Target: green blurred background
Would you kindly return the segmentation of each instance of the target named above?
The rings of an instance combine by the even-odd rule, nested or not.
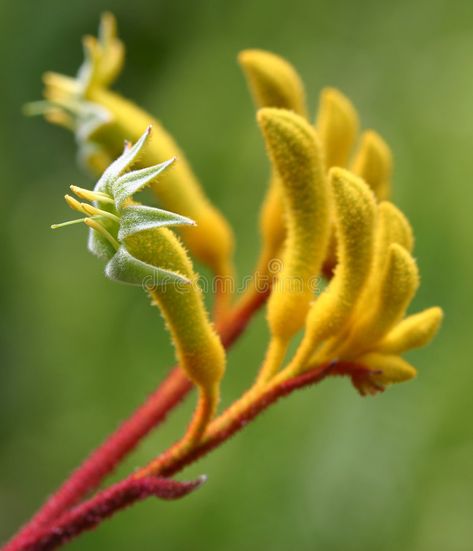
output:
[[[1,284],[2,294],[0,392],[0,539],[10,535],[88,452],[144,399],[174,360],[160,317],[139,290],[106,282],[99,262],[86,252],[83,227],[52,234],[48,226],[71,215],[61,199],[70,184],[93,185],[76,167],[74,139],[64,131],[21,115],[22,104],[41,97],[41,74],[49,69],[73,75],[82,60],[80,36],[95,32],[102,9],[114,11],[128,52],[126,68],[116,88],[160,117],[182,145],[210,196],[229,218],[238,236],[237,260],[241,276],[248,273],[258,252],[257,215],[269,171],[249,94],[234,57],[242,48],[261,47],[283,54],[296,65],[306,81],[309,102],[314,110],[321,86],[336,85],[352,98],[366,126],[378,129],[392,146],[396,159],[395,200],[411,219],[417,235],[416,253],[423,279],[413,309],[439,304],[447,311],[445,325],[434,344],[409,356],[419,370],[419,378],[375,398],[361,399],[345,380],[331,380],[279,404],[219,451],[181,474],[184,479],[207,472],[208,484],[182,501],[167,503],[150,500],[127,511],[70,545],[70,549],[156,550],[351,550],[465,551],[473,549],[473,477],[471,332],[472,328],[473,140],[473,2],[430,0],[390,2],[246,0],[237,2],[45,0],[38,2],[0,0],[0,137],[2,255]],[[231,353],[224,388],[225,404],[250,382],[263,354],[267,335],[262,313]],[[143,464],[181,433],[194,401],[190,400],[170,420],[169,426],[154,433],[116,475]]]

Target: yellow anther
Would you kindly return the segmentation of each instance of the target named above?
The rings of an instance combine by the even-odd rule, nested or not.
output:
[[[102,224],[91,218],[87,218],[83,220],[85,224],[100,234],[111,243],[113,247],[114,247],[117,251],[120,245],[118,241],[106,230]]]
[[[66,194],[64,197],[67,204],[70,208],[84,214],[89,214],[84,208],[82,203],[81,203],[71,196]]]
[[[43,76],[43,81],[47,88],[51,87],[62,91],[69,96],[73,96],[79,92],[79,85],[78,81],[74,78],[50,71],[51,72],[46,72]]]
[[[70,188],[72,192],[80,198],[89,201],[94,201],[112,204],[114,204],[113,198],[105,193],[101,192],[97,192],[89,190],[73,185],[71,185]]]
[[[93,206],[86,203],[80,203],[85,213],[91,216],[102,216],[111,220],[115,222],[119,222],[120,218],[112,213],[109,212],[98,208]]]

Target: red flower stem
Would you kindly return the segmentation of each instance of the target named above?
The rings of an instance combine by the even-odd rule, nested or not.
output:
[[[259,392],[252,389],[211,423],[205,435],[200,443],[189,451],[186,455],[176,458],[172,447],[145,468],[134,473],[136,478],[152,473],[156,476],[169,476],[181,470],[186,466],[196,461],[227,440],[243,428],[256,417],[279,399],[290,394],[295,390],[319,383],[328,375],[332,373],[336,364],[331,363],[319,366],[291,379],[275,384],[269,383],[266,390]]]
[[[89,492],[97,487],[101,482],[137,445],[149,432],[165,420],[168,413],[181,402],[193,386],[179,367],[174,367],[167,377],[142,405],[133,413],[131,417],[120,425],[118,429],[81,464],[21,530],[15,537],[14,542],[18,538],[23,538],[49,523],[75,504]],[[243,331],[256,311],[263,305],[269,294],[269,289],[262,293],[253,293],[241,300],[231,312],[226,320],[217,329],[226,348],[230,347]]]
[[[153,496],[167,500],[177,499],[186,495],[196,489],[205,481],[205,477],[189,482],[178,482],[167,478],[149,477],[138,480],[129,478],[123,481],[113,485],[85,503],[76,507],[62,515],[58,523],[55,523],[54,528],[44,526],[34,533],[29,533],[17,538],[5,547],[3,551],[48,551],[61,546],[85,531],[93,529],[96,525],[112,515],[116,512],[148,497]]]
[[[94,497],[65,513],[53,522],[28,534],[18,536],[2,550],[5,551],[49,551],[76,537],[83,531],[92,529],[115,513],[137,501],[157,492],[141,490],[140,482],[145,481],[162,480],[161,478],[150,476],[139,478],[133,475],[99,493]],[[181,470],[186,466],[202,457],[215,448],[222,444],[280,398],[288,395],[298,389],[318,383],[332,372],[332,363],[316,368],[301,375],[273,386],[269,386],[267,391],[261,393],[256,400],[247,404],[237,417],[228,418],[228,422],[221,422],[225,413],[210,425],[208,432],[203,441],[185,456],[162,465],[160,475],[168,476]],[[139,484],[135,489],[134,483]]]

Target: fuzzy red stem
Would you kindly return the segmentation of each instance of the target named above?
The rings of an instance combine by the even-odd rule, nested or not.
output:
[[[12,543],[19,538],[27,537],[49,523],[75,504],[90,491],[97,487],[100,483],[120,462],[125,456],[129,454],[148,433],[165,420],[168,413],[183,400],[192,387],[182,370],[176,367],[149,397],[102,445],[98,447],[46,502],[27,524],[16,535]],[[226,321],[217,328],[223,344],[227,349],[239,337],[256,311],[263,305],[269,294],[269,290],[262,293],[256,293],[233,310]]]
[[[132,475],[123,481],[99,493],[94,497],[62,515],[53,523],[25,537],[17,538],[4,548],[3,551],[49,551],[77,536],[84,531],[95,527],[107,518],[136,501],[154,493],[136,492],[133,488],[133,481],[138,482],[142,480],[153,480],[154,477],[136,478]],[[271,388],[241,412],[241,414],[222,429],[209,434],[199,446],[177,462],[171,463],[161,471],[160,476],[168,476],[181,470],[227,440],[280,398],[288,395],[298,389],[318,383],[331,373],[333,365],[324,365]],[[120,493],[124,489],[131,488],[131,496],[129,492]],[[113,503],[110,507],[110,496],[113,496]]]
[[[152,496],[167,500],[177,499],[186,495],[197,488],[204,482],[206,478],[200,478],[191,482],[179,482],[165,478],[148,477],[138,480],[129,478],[123,481],[113,485],[85,503],[65,513],[53,527],[44,526],[33,534],[25,534],[6,546],[3,551],[48,551],[56,548],[64,544],[84,531],[92,529],[98,524],[118,511],[146,498]]]
[[[296,390],[319,383],[332,372],[333,364],[327,364],[318,367],[298,376],[283,382],[274,387],[270,388],[255,401],[249,403],[247,407],[235,418],[221,429],[213,431],[211,425],[207,435],[199,445],[192,449],[190,453],[176,461],[164,466],[159,472],[159,476],[169,476],[178,472],[188,465],[198,460],[230,438],[245,427],[250,422],[264,411],[271,405],[283,397],[287,396]]]

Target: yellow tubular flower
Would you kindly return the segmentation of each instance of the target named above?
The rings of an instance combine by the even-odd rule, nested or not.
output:
[[[298,74],[292,65],[278,55],[262,50],[244,50],[239,54],[238,59],[245,75],[256,106],[260,108],[267,107],[274,107],[288,109],[302,116],[307,116],[304,86]],[[278,179],[277,172],[273,170],[269,187],[261,209],[260,220],[260,226],[263,244],[256,271],[256,277],[267,278],[269,262],[279,256],[285,236],[285,227],[283,221],[283,205],[282,190]]]
[[[278,351],[265,372],[269,375],[276,370],[285,350],[286,345],[293,336],[304,324],[306,315],[314,294],[314,282],[325,256],[329,233],[329,192],[322,161],[319,141],[313,129],[302,117],[286,110],[270,108],[263,108],[258,113],[258,121],[264,136],[271,160],[279,176],[283,193],[287,234],[279,277],[269,300],[268,309],[268,319],[273,339],[270,355],[274,349]]]
[[[361,142],[352,164],[352,171],[364,179],[371,188],[379,200],[387,199],[390,195],[391,187],[392,165],[392,155],[390,149],[378,133],[368,130],[363,133],[361,137]]]
[[[318,113],[316,121],[316,128],[320,137],[324,149],[326,166],[329,168],[334,167],[343,167],[347,166],[350,154],[354,144],[358,130],[359,123],[357,113],[349,99],[336,89],[332,88],[325,88],[321,94]]]
[[[296,375],[305,369],[312,354],[324,340],[342,331],[348,322],[368,276],[373,256],[373,240],[376,207],[373,194],[366,184],[360,179],[344,169],[334,168],[328,174],[333,195],[338,246],[338,262],[334,276],[327,288],[318,299],[312,304],[307,317],[304,336],[296,355],[284,372],[285,376]]]
[[[137,233],[126,238],[126,246],[129,253],[142,261],[182,275],[192,283],[174,284],[158,287],[150,287],[149,292],[155,304],[160,308],[171,334],[179,363],[193,382],[201,388],[203,394],[211,404],[212,413],[218,402],[220,381],[223,376],[225,367],[225,353],[218,337],[208,319],[203,300],[202,293],[197,281],[197,277],[192,268],[192,264],[180,242],[173,232],[166,227]]]
[[[105,274],[111,280],[144,288],[161,311],[172,336],[178,361],[186,374],[199,388],[199,404],[185,440],[187,446],[199,439],[216,408],[219,397],[219,386],[225,370],[225,355],[223,347],[208,317],[198,280],[186,251],[177,236],[168,228],[185,225],[195,227],[193,220],[177,214],[137,203],[133,197],[161,177],[174,163],[174,159],[155,165],[136,170],[131,170],[140,154],[144,152],[149,141],[151,129],[150,127],[134,145],[127,145],[122,154],[104,171],[93,191],[71,185],[71,190],[78,199],[66,194],[65,198],[67,205],[85,217],[53,225],[53,230],[84,222],[89,228],[88,248],[93,254],[106,261]]]
[[[179,162],[174,169],[165,173],[158,184],[152,184],[153,191],[164,208],[181,213],[195,220],[198,226],[191,233],[186,227],[180,230],[184,241],[195,256],[210,267],[218,276],[233,276],[232,260],[233,236],[227,222],[206,197],[183,153],[170,135],[157,120],[134,104],[107,88],[117,76],[122,67],[124,51],[122,43],[116,36],[115,20],[111,14],[107,14],[102,18],[98,40],[92,37],[85,37],[84,44],[86,59],[75,79],[48,72],[44,79],[46,86],[45,94],[46,102],[30,106],[30,112],[43,112],[48,120],[74,129],[80,149],[80,155],[94,171],[102,171],[107,163],[121,152],[124,140],[136,141],[149,125],[153,125],[153,137],[146,152],[139,161],[138,166],[147,166],[159,163],[173,157],[179,157]]]
[[[433,339],[439,328],[443,317],[443,313],[441,309],[437,307],[432,307],[421,312],[410,316],[403,320],[382,339],[374,348],[378,352],[385,354],[401,354],[406,351],[411,349],[425,346]]]

